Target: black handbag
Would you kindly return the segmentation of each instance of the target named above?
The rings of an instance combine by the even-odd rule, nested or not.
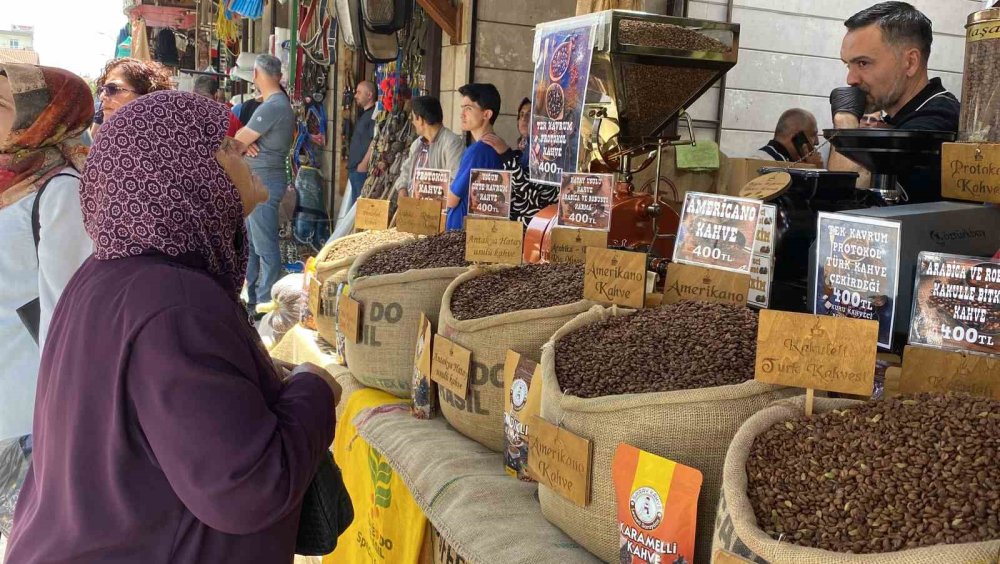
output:
[[[323,556],[333,552],[337,545],[338,537],[353,523],[354,513],[353,505],[344,483],[340,470],[335,464],[331,453],[327,451],[305,495],[302,506],[296,544],[295,553],[304,556]]]

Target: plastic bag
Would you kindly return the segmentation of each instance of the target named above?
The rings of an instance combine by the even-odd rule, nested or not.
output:
[[[0,441],[0,533],[6,536],[10,536],[14,514],[20,491],[30,464],[30,436],[17,438]]]

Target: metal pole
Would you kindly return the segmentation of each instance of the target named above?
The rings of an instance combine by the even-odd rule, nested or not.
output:
[[[196,0],[196,16],[194,40],[195,42],[195,54],[193,68],[192,70],[199,70],[198,64],[200,60],[200,37],[201,15],[201,0]]]
[[[299,25],[299,0],[291,0],[290,5],[291,9],[290,20],[290,27],[289,54],[290,58],[289,67],[288,88],[292,95],[293,100],[297,97],[297,92],[295,91],[297,71],[297,58],[298,38],[297,34]]]

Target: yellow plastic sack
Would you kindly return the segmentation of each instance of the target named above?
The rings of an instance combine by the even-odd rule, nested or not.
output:
[[[353,502],[355,515],[354,522],[341,536],[335,551],[323,558],[323,564],[366,564],[370,563],[419,564],[425,536],[427,520],[405,485],[381,454],[360,437],[352,421],[363,410],[390,404],[403,403],[399,398],[376,389],[362,389],[349,396],[343,416],[338,419],[334,444],[334,458],[342,472],[345,484]]]

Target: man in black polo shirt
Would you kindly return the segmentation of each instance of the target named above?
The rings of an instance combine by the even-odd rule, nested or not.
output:
[[[848,30],[842,44],[841,57],[848,67],[847,87],[835,89],[830,95],[835,128],[859,128],[861,115],[880,111],[886,124],[895,129],[947,131],[958,132],[960,105],[958,99],[944,88],[939,78],[928,79],[928,63],[932,40],[932,24],[924,14],[905,2],[892,1],[879,3],[854,15],[844,22]],[[897,179],[906,192],[907,204],[940,200],[940,157],[928,157],[926,164],[915,169],[911,175]],[[829,161],[830,170],[853,170],[863,174],[858,184],[866,187],[870,173],[834,150]]]

